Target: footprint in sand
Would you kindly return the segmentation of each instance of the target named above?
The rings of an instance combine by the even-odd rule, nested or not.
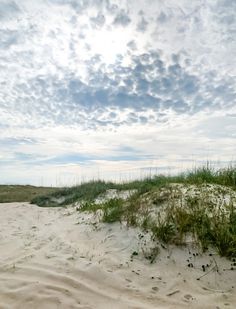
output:
[[[128,282],[132,282],[132,280],[128,279],[127,277],[125,280]]]
[[[185,302],[189,302],[195,299],[191,296],[193,295],[187,294],[185,295],[184,296],[184,300]]]
[[[152,293],[158,292],[159,290],[159,288],[155,286],[153,287],[152,288]]]

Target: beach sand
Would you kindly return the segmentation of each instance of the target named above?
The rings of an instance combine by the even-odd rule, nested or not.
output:
[[[151,308],[236,308],[236,270],[230,270],[232,262],[224,258],[220,258],[209,251],[203,255],[195,248],[188,246],[182,248],[176,247],[161,248],[161,251],[153,265],[144,257],[154,244],[149,240],[147,235],[140,234],[139,230],[127,227],[118,223],[112,224],[97,223],[96,219],[91,215],[79,213],[75,207],[61,208],[42,208],[26,203],[0,204],[0,307],[5,309],[28,308],[97,308],[123,308]],[[210,264],[204,273],[202,269],[203,264]],[[191,262],[194,267],[187,267]],[[133,252],[138,253],[132,257]],[[205,276],[197,280],[201,275]]]

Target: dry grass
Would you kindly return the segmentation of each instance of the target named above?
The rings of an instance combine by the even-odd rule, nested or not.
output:
[[[0,203],[17,202],[27,202],[31,201],[35,197],[47,194],[54,192],[57,188],[46,187],[42,187],[28,186],[29,185],[24,186],[18,185],[0,185]]]

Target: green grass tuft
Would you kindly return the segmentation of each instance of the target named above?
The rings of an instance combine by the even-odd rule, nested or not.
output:
[[[110,223],[117,222],[117,221],[120,222],[122,221],[122,217],[124,213],[124,201],[121,199],[115,199],[117,198],[107,201],[103,206],[103,211],[104,209],[102,220],[104,222]]]

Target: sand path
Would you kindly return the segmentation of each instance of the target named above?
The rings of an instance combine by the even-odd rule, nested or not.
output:
[[[212,259],[209,255],[194,257],[189,248],[181,249],[162,249],[161,253],[156,262],[151,264],[143,258],[141,248],[145,246],[144,240],[140,241],[139,230],[129,229],[119,224],[91,224],[91,216],[78,213],[72,206],[66,209],[58,208],[42,208],[26,203],[13,203],[9,204],[0,204],[0,308],[16,309],[21,308],[97,308],[137,308],[236,308],[236,271],[228,270],[232,262],[214,257],[220,272],[213,271],[200,280],[195,280],[203,274],[201,267],[201,263],[212,263]],[[187,259],[191,259],[195,268],[187,268]],[[131,259],[131,253],[138,250],[139,255]]]

